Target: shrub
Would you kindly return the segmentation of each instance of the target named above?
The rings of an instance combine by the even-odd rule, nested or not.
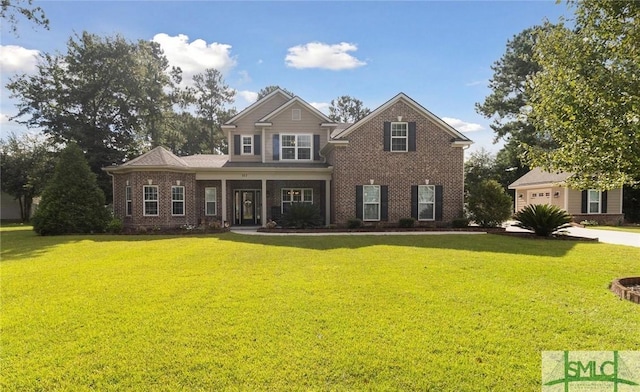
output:
[[[110,233],[117,234],[121,233],[123,229],[123,223],[121,219],[113,217],[109,222],[106,227],[106,231]]]
[[[357,218],[352,218],[347,221],[347,228],[350,229],[357,229],[363,227],[363,221]]]
[[[287,212],[282,215],[281,220],[281,226],[288,228],[306,228],[321,226],[323,221],[319,208],[313,204],[307,203],[292,203]]]
[[[69,144],[61,153],[53,177],[43,192],[41,201],[33,219],[34,230],[41,235],[53,235],[77,233],[87,233],[104,232],[110,217],[110,213],[105,207],[105,198],[104,194],[97,184],[96,177],[91,171],[81,149],[75,144]]]
[[[485,180],[469,191],[468,200],[468,212],[470,219],[474,221],[481,227],[496,227],[500,225],[511,216],[513,206],[511,198],[497,181],[493,180]]]
[[[402,228],[413,228],[415,225],[416,220],[414,218],[410,217],[408,218],[401,218],[399,221],[399,227]]]
[[[465,228],[469,226],[469,222],[470,222],[468,218],[457,218],[452,220],[452,227],[455,228]]]
[[[538,205],[527,205],[513,216],[518,221],[514,226],[533,231],[539,236],[549,236],[555,232],[560,232],[565,228],[570,226],[571,216],[565,211],[556,206],[544,204]]]

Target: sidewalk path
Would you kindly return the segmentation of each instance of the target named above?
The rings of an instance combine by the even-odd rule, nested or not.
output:
[[[575,226],[567,229],[568,234],[572,236],[587,238],[597,238],[599,242],[613,244],[624,245],[636,247],[640,247],[640,234],[629,232],[625,232],[576,227]],[[505,226],[507,231],[527,231],[511,225],[511,221]]]

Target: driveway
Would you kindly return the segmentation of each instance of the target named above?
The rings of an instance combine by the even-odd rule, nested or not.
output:
[[[572,227],[567,230],[569,235],[587,238],[598,238],[599,242],[637,247],[640,247],[640,234],[635,233],[605,230],[601,230],[589,228],[576,227]],[[508,225],[506,227],[506,231],[525,231],[519,228]]]

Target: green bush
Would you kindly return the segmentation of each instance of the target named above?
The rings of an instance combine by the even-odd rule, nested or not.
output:
[[[518,221],[514,226],[533,231],[539,236],[550,236],[555,232],[562,232],[562,229],[570,226],[571,217],[566,211],[556,206],[545,204],[538,205],[527,205],[513,216]]]
[[[287,212],[282,215],[281,220],[281,225],[286,228],[308,228],[320,226],[322,225],[323,221],[319,208],[313,204],[307,203],[292,203]]]
[[[363,227],[363,221],[360,219],[356,218],[352,218],[347,221],[347,228],[350,229],[357,229]]]
[[[53,235],[77,233],[91,233],[104,232],[110,217],[110,213],[105,207],[105,198],[104,194],[97,184],[96,177],[91,171],[81,149],[75,144],[70,144],[62,151],[53,176],[51,180],[43,192],[41,201],[33,218],[34,231],[41,235]]]
[[[452,227],[455,228],[464,228],[468,227],[470,222],[468,218],[457,218],[452,220]]]
[[[469,218],[482,227],[496,227],[500,225],[511,216],[513,208],[512,199],[505,191],[503,187],[495,180],[485,180],[469,191],[467,206]]]
[[[113,217],[109,222],[106,227],[106,231],[110,233],[117,234],[121,233],[123,229],[123,223],[121,219]]]
[[[413,228],[415,225],[416,220],[414,218],[410,217],[408,218],[401,218],[399,221],[399,227],[402,228]]]

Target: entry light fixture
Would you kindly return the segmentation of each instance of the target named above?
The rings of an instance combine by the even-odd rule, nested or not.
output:
[[[374,179],[370,179],[369,181],[371,186],[372,185],[374,184]]]
[[[147,181],[149,185],[152,185],[153,182],[152,179],[148,179]]]
[[[425,179],[425,185],[429,185],[429,181],[430,183],[429,179]]]

